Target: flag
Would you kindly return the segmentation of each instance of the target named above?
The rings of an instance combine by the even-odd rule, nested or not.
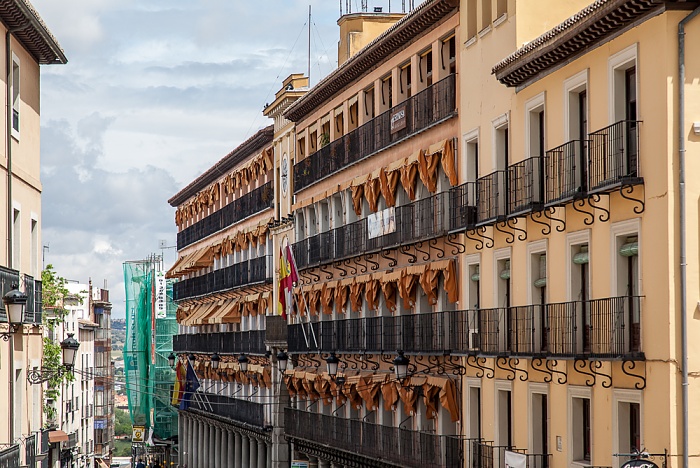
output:
[[[290,281],[290,275],[289,266],[281,248],[280,251],[279,283],[278,300],[278,312],[286,321],[287,317],[287,310],[289,306],[287,299],[287,292]]]
[[[187,368],[185,382],[184,394],[179,406],[179,410],[185,410],[189,408],[193,396],[196,391],[200,386],[200,384],[196,374],[191,364],[188,359]]]
[[[289,290],[291,291],[293,285],[299,282],[298,272],[297,268],[292,249],[291,249],[290,245],[287,245],[285,251],[285,258],[288,264],[290,286]]]
[[[182,361],[178,360],[176,367],[176,379],[174,385],[171,404],[178,407],[183,397],[183,391],[185,387],[186,369]]]

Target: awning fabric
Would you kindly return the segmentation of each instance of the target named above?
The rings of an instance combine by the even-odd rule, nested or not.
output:
[[[51,443],[55,443],[67,441],[69,440],[67,433],[61,430],[56,430],[52,431],[49,431],[48,436],[50,444]]]

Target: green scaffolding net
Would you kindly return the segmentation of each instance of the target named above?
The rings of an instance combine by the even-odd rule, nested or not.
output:
[[[176,311],[177,307],[172,298],[172,282],[163,280],[163,272],[158,269],[159,262],[150,259],[140,262],[124,262],[124,272],[126,299],[126,340],[124,348],[124,356],[126,383],[126,390],[130,415],[133,425],[153,428],[154,438],[167,439],[177,434],[177,409],[171,405],[171,395],[175,374],[169,366],[168,357],[172,350],[172,336],[177,333]],[[156,311],[159,302],[155,300],[157,289],[163,285],[165,291],[164,304]]]

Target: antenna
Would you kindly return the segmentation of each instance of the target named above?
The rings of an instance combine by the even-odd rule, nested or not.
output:
[[[48,243],[45,245],[43,245],[42,250],[42,270],[46,269],[45,268],[45,255],[48,250],[49,252],[49,245]]]
[[[309,5],[308,28],[308,40],[307,63],[307,74],[309,82],[309,88],[311,88],[310,69],[310,64],[311,60],[310,56],[311,42],[311,5]]]

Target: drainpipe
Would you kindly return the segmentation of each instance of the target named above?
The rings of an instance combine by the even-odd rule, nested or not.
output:
[[[10,84],[12,83],[12,67],[11,46],[12,32],[8,27],[5,37],[6,53],[6,75],[7,79],[6,84],[6,142],[7,166],[7,263],[9,268],[13,268],[12,247],[12,236],[13,238],[12,225],[13,210],[12,203],[12,140],[11,134],[12,128],[12,93]]]
[[[683,467],[688,468],[689,464],[689,432],[688,373],[687,324],[687,286],[686,269],[687,265],[686,254],[686,203],[685,180],[685,127],[684,123],[685,115],[685,95],[684,91],[685,71],[685,25],[700,14],[700,7],[698,7],[680,22],[678,26],[678,51],[679,77],[678,81],[679,91],[679,112],[678,116],[679,142],[679,198],[680,220],[680,290],[681,302],[680,306],[681,324],[681,346],[682,396],[683,440]]]

